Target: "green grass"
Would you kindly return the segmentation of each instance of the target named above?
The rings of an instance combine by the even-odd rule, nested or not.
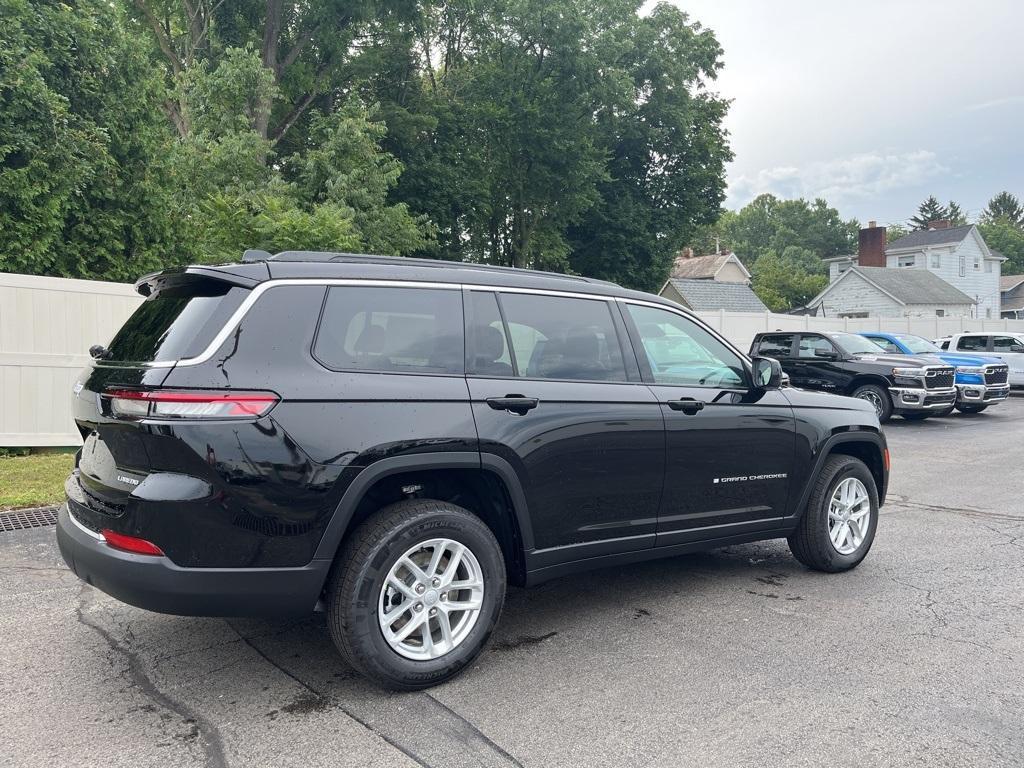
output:
[[[64,498],[63,484],[74,466],[74,456],[70,453],[46,453],[24,456],[0,456],[0,510],[51,505],[61,503]]]

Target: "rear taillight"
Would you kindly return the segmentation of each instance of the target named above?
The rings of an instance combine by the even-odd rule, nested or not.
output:
[[[117,390],[104,393],[109,398],[111,411],[116,416],[135,418],[231,419],[260,417],[269,412],[279,399],[276,394],[268,392],[249,392],[229,391],[213,392],[156,390],[150,391]]]
[[[101,532],[108,545],[117,549],[137,554],[160,556],[164,554],[162,550],[153,543],[143,539],[118,533],[108,529],[103,529]]]

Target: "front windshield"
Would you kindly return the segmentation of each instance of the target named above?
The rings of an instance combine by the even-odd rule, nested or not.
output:
[[[921,337],[914,335],[901,335],[894,335],[894,337],[914,354],[930,354],[943,353],[942,349],[933,343]]]
[[[829,333],[827,335],[833,343],[837,345],[844,353],[851,355],[863,354],[872,355],[878,355],[883,353],[883,350],[873,342],[864,337],[855,334],[847,333]]]

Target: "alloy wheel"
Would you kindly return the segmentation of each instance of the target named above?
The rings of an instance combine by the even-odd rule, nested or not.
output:
[[[867,401],[874,407],[876,414],[880,419],[884,411],[884,405],[880,395],[876,392],[872,390],[866,390],[856,395],[857,398]]]
[[[839,554],[848,555],[853,553],[863,544],[870,521],[871,506],[869,493],[863,482],[855,477],[848,477],[837,485],[829,501],[828,516],[829,537],[832,545]]]
[[[387,643],[398,654],[406,658],[421,661],[435,659],[450,652],[466,639],[478,620],[483,603],[484,587],[483,572],[475,555],[462,542],[441,538],[423,542],[409,549],[391,567],[380,592],[378,610],[379,625]]]

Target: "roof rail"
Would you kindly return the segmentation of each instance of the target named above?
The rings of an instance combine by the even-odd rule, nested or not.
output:
[[[616,285],[610,282],[598,279],[547,271],[508,267],[468,262],[459,262],[446,260],[338,252],[298,251],[284,251],[274,255],[258,250],[247,250],[243,256],[243,261],[313,262],[322,263],[359,263],[473,270],[500,272],[514,274],[527,274],[599,284]]]

